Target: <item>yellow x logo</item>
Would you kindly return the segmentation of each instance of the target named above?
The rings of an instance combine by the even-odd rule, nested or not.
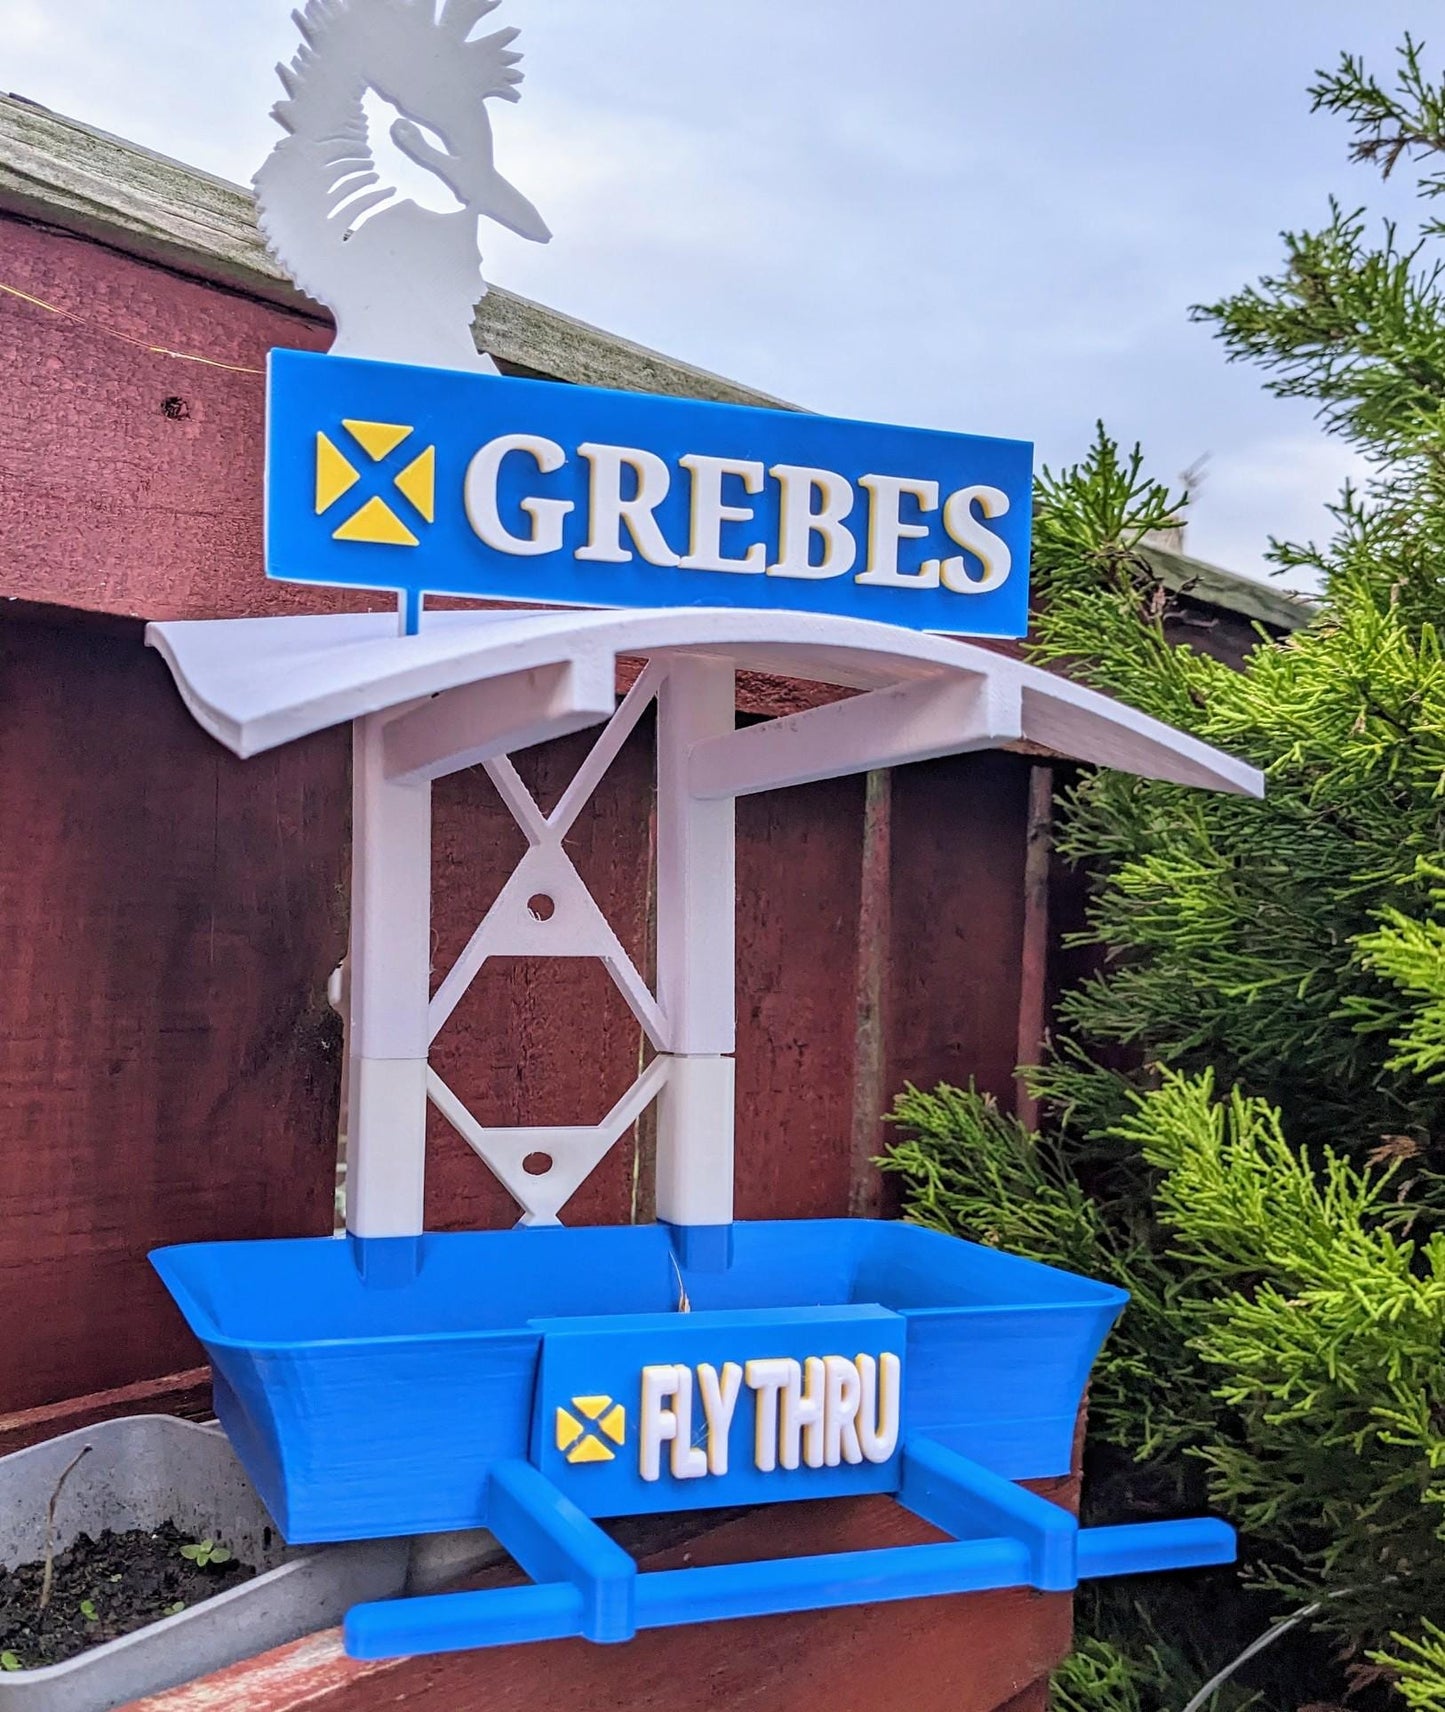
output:
[[[571,1399],[571,1410],[559,1407],[556,1412],[556,1445],[570,1464],[589,1464],[610,1462],[615,1459],[615,1451],[608,1445],[622,1447],[626,1439],[626,1409],[608,1396],[583,1396]]]
[[[411,547],[419,546],[418,537],[388,500],[375,495],[345,520],[333,533],[334,540]],[[315,507],[317,516],[325,514],[363,479],[351,458],[325,433],[317,433]],[[394,487],[425,522],[433,523],[436,515],[436,448],[430,445],[393,478]],[[343,421],[345,431],[376,465],[386,459],[416,432],[409,426],[354,420]]]

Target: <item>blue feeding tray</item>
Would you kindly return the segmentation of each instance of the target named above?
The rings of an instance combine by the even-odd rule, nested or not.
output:
[[[347,1643],[355,1657],[393,1656],[566,1636],[620,1641],[644,1627],[1014,1585],[1067,1590],[1083,1576],[1231,1561],[1233,1531],[1210,1521],[1080,1530],[1074,1518],[1014,1482],[1067,1474],[1082,1396],[1098,1349],[1128,1298],[1121,1290],[917,1227],[864,1221],[738,1223],[726,1269],[689,1268],[666,1226],[527,1230],[424,1236],[414,1278],[386,1290],[365,1283],[347,1240],[264,1241],[170,1248],[152,1258],[215,1367],[217,1413],[284,1536],[296,1544],[490,1527],[537,1585],[359,1607],[348,1620]],[[598,1518],[886,1492],[951,1536],[951,1543],[645,1575],[596,1523]]]

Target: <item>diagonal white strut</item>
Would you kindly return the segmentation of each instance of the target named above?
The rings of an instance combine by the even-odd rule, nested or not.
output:
[[[587,957],[602,961],[656,1050],[666,1050],[669,1030],[661,1008],[582,880],[566,851],[563,841],[660,688],[664,675],[660,667],[648,666],[577,773],[551,816],[544,816],[509,759],[503,757],[486,762],[486,770],[508,810],[528,839],[529,849],[434,996],[430,1008],[430,1039],[434,1041],[490,957]],[[533,900],[545,900],[545,914],[531,908]]]

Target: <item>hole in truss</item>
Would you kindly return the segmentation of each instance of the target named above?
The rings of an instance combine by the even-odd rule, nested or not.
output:
[[[532,897],[527,904],[529,912],[535,920],[542,922],[550,921],[556,913],[556,906],[555,901],[551,896],[544,894],[539,894]]]
[[[523,1162],[523,1169],[530,1176],[539,1178],[548,1175],[554,1167],[554,1161],[551,1155],[541,1152],[534,1152],[526,1157]]]

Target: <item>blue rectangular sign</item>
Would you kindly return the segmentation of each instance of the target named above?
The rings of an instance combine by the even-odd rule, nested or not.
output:
[[[1021,443],[751,408],[278,350],[270,358],[267,482],[267,571],[274,579],[399,591],[414,615],[425,593],[582,607],[712,607],[822,612],[947,633],[1017,638],[1027,630],[1033,448]]]
[[[613,1517],[897,1491],[899,1485],[906,1323],[900,1315],[872,1305],[572,1319],[534,1322],[544,1337],[533,1429],[532,1463],[589,1517]]]

